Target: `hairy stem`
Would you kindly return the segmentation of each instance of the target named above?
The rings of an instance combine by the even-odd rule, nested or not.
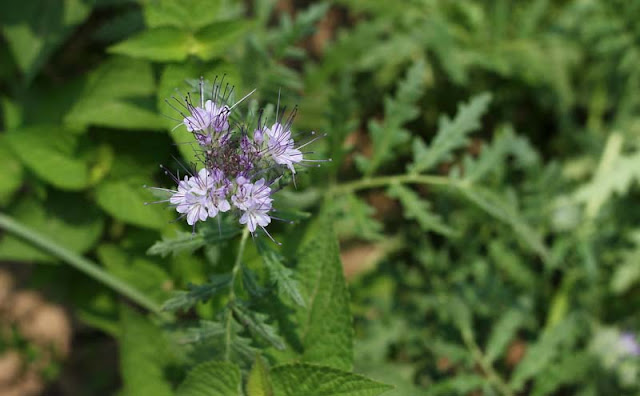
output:
[[[235,289],[235,281],[238,273],[241,267],[242,259],[243,255],[250,232],[248,228],[245,228],[242,233],[239,247],[235,262],[231,274],[230,289],[229,296],[226,319],[225,338],[225,355],[224,357],[225,361],[230,361],[232,329],[232,317],[233,311],[231,306],[234,302],[236,298]]]
[[[140,306],[159,314],[161,313],[161,307],[147,296],[128,284],[110,274],[91,261],[57,243],[22,224],[7,215],[0,213],[0,227],[13,234],[23,239],[38,248],[65,262],[73,267],[114,290]]]

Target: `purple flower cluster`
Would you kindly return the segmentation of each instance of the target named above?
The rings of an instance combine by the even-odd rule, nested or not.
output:
[[[315,162],[304,158],[300,149],[316,139],[297,147],[291,132],[291,125],[295,116],[295,110],[283,121],[284,111],[276,110],[276,118],[269,128],[262,120],[262,111],[255,127],[250,129],[244,124],[237,128],[230,120],[234,108],[248,96],[231,106],[228,102],[233,88],[221,91],[221,85],[214,82],[210,99],[205,101],[204,82],[200,79],[200,106],[194,106],[190,96],[172,106],[182,117],[181,125],[194,135],[202,168],[181,179],[174,176],[178,189],[165,190],[170,193],[169,203],[193,226],[199,221],[204,221],[226,212],[237,213],[240,224],[246,225],[252,234],[260,227],[266,232],[265,227],[271,222],[273,184],[283,176],[287,169],[295,176],[295,165],[304,161]]]

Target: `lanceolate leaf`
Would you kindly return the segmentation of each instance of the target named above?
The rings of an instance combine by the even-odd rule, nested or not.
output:
[[[348,370],[352,367],[353,349],[352,341],[353,335],[352,320],[349,308],[348,294],[339,255],[338,243],[332,229],[332,218],[325,213],[312,225],[299,254],[298,275],[305,293],[306,307],[297,307],[297,318],[299,325],[299,336],[303,347],[302,360]]]
[[[409,219],[415,219],[424,231],[433,231],[448,236],[452,236],[456,233],[453,229],[446,225],[439,215],[431,211],[429,202],[425,199],[421,199],[419,195],[409,188],[399,184],[389,186],[388,193],[391,197],[399,199],[404,208],[404,216]]]
[[[290,364],[274,367],[271,372],[271,376],[275,395],[282,396],[330,396],[334,395],[349,396],[378,396],[393,387],[377,382],[356,374],[327,367],[305,364]]]

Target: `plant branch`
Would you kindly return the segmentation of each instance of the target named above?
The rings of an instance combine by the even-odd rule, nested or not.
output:
[[[418,184],[458,186],[456,181],[444,176],[421,175],[413,174],[400,174],[402,175],[383,176],[371,178],[366,178],[351,182],[339,184],[334,186],[329,189],[328,194],[333,195],[337,195],[349,193],[361,190],[385,186],[396,183],[403,184]]]
[[[502,378],[492,365],[486,358],[480,348],[475,341],[471,331],[467,330],[463,330],[462,333],[463,340],[465,344],[470,351],[475,362],[481,367],[487,378],[500,393],[505,396],[514,396],[514,393],[507,383]]]
[[[0,213],[0,227],[32,244],[36,247],[56,257],[101,283],[109,287],[140,306],[145,308],[157,314],[161,314],[161,307],[147,296],[128,284],[110,274],[91,261],[55,242],[43,235],[18,222],[9,216]]]
[[[225,328],[225,352],[224,361],[230,361],[231,344],[232,328],[231,329],[233,311],[231,307],[236,298],[235,289],[235,281],[242,262],[242,258],[250,232],[248,228],[244,228],[242,234],[238,251],[234,265],[231,274],[229,298],[227,305],[227,312]]]

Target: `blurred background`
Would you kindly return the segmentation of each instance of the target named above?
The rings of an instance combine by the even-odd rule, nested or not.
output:
[[[640,393],[640,226],[640,144],[640,0],[409,0],[342,0],[321,2],[294,0],[21,0],[0,4],[0,230],[0,257],[0,395],[108,395],[118,391],[124,374],[118,355],[120,329],[118,302],[126,298],[109,286],[15,233],[15,223],[38,233],[72,255],[85,257],[158,304],[189,282],[201,283],[225,255],[225,247],[166,257],[146,255],[154,241],[190,229],[163,205],[142,205],[155,199],[143,185],[172,186],[157,165],[177,169],[177,159],[194,160],[187,132],[166,116],[180,118],[164,100],[186,94],[201,75],[210,80],[221,75],[235,87],[236,99],[256,88],[250,102],[255,106],[278,101],[299,107],[294,129],[329,133],[316,147],[316,158],[333,158],[331,163],[301,172],[297,188],[282,193],[280,205],[314,212],[329,195],[329,208],[335,215],[356,326],[355,371],[397,386],[389,395],[632,395]],[[277,224],[273,231],[283,242],[296,228]],[[426,147],[437,148],[438,160],[423,155]],[[205,305],[197,310],[202,318],[213,313]]]

